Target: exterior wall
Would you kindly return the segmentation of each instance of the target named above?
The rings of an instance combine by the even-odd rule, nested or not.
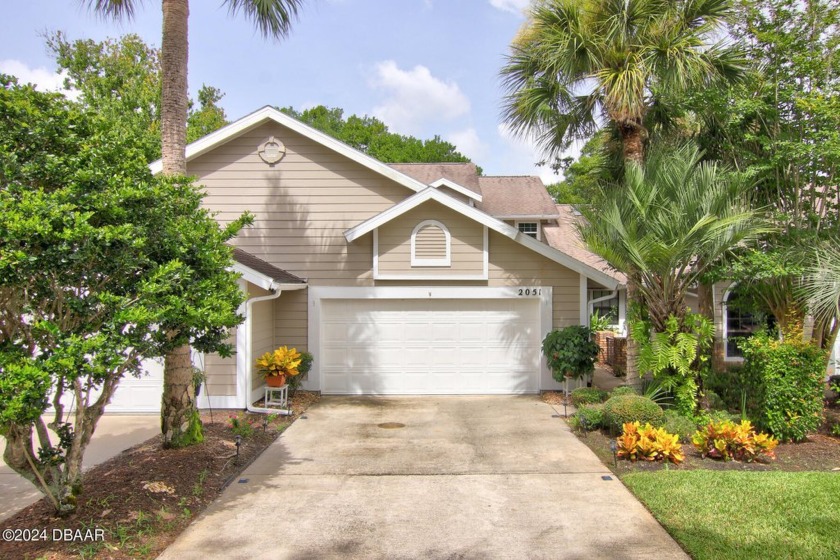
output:
[[[244,230],[235,241],[236,245],[262,259],[309,281],[310,285],[372,285],[372,240],[367,238],[348,245],[343,235],[344,231],[381,212],[410,195],[412,191],[300,135],[273,123],[266,123],[189,162],[188,173],[197,176],[207,195],[203,203],[224,223],[247,211],[255,215],[255,224]],[[272,167],[261,161],[256,148],[271,135],[286,145],[286,157]]]
[[[379,228],[378,235],[379,265],[379,273],[385,275],[404,274],[412,276],[426,275],[437,277],[451,275],[484,275],[484,227],[456,212],[436,202],[431,201],[423,204]],[[435,220],[441,222],[449,231],[451,238],[451,265],[447,267],[411,267],[411,234],[416,225],[426,220]]]
[[[514,241],[492,230],[489,237],[490,255],[489,271],[490,277],[488,286],[553,286],[552,312],[554,329],[580,323],[580,278],[579,274],[532,251],[523,247]]]
[[[203,392],[204,396],[212,398],[231,396],[236,396],[236,360],[235,355],[229,358],[223,358],[217,354],[205,354],[204,362],[206,378],[206,388]],[[226,341],[235,348],[236,344],[236,332]]]

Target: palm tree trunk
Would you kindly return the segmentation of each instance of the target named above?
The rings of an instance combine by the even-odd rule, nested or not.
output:
[[[643,164],[644,152],[644,135],[641,123],[632,122],[618,123],[618,125],[622,139],[624,160],[626,165],[631,162],[639,164]],[[629,333],[628,329],[626,356],[626,384],[631,385],[641,386],[641,380],[638,365],[639,345]],[[640,303],[640,295],[634,281],[628,278],[627,291],[627,301],[628,311]],[[628,321],[636,320],[635,313],[627,313]]]
[[[163,24],[161,51],[162,85],[161,111],[162,147],[162,172],[168,175],[186,175],[186,125],[188,105],[188,26],[189,0],[162,0]],[[161,412],[161,428],[165,447],[176,447],[201,442],[201,427],[195,401],[189,345],[182,345],[165,355],[164,383]]]

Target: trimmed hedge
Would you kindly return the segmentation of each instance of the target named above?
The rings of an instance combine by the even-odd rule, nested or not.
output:
[[[573,428],[589,431],[593,431],[598,429],[603,426],[604,420],[604,416],[603,405],[598,404],[592,405],[585,405],[576,411],[573,417]]]
[[[611,433],[617,434],[621,433],[623,425],[627,423],[638,422],[642,424],[649,423],[654,426],[661,426],[663,419],[664,413],[662,408],[649,398],[638,395],[627,394],[611,397],[604,403],[604,424],[610,429]]]
[[[663,427],[668,433],[675,434],[679,437],[680,441],[684,443],[690,443],[693,435],[697,430],[697,426],[693,420],[681,415],[673,410],[668,410],[664,412]]]
[[[614,388],[610,394],[610,397],[613,397],[625,395],[638,395],[639,393],[634,387],[628,386],[621,386]]]
[[[573,390],[570,395],[572,404],[576,407],[580,407],[589,404],[596,404],[603,403],[608,398],[608,393],[600,389],[592,387],[580,387]]]

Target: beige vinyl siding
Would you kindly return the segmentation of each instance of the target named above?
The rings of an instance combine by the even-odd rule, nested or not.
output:
[[[432,276],[459,275],[483,275],[483,226],[436,202],[430,201],[419,206],[380,227],[378,233],[379,259],[379,274],[403,274],[411,276],[426,275]],[[411,266],[411,235],[415,227],[426,220],[434,220],[443,224],[449,231],[451,239],[451,265],[447,267],[437,266],[433,267]]]
[[[493,287],[504,286],[553,286],[553,300],[552,304],[553,327],[557,328],[578,324],[580,320],[580,275],[573,271],[526,248],[512,240],[491,230],[489,240],[490,252],[489,273],[490,279],[488,285]]]
[[[349,245],[344,238],[344,231],[381,212],[412,194],[411,190],[359,164],[275,123],[266,123],[188,163],[188,173],[197,176],[206,193],[205,204],[223,222],[231,220],[246,210],[255,215],[255,223],[240,234],[235,242],[241,248],[279,267],[308,280],[311,285],[372,285],[372,236]],[[272,167],[261,160],[256,150],[271,135],[285,144],[287,155]]]
[[[237,391],[236,388],[236,367],[235,356],[228,358],[223,358],[217,354],[205,354],[204,362],[206,377],[206,392],[207,396],[212,397],[235,396]],[[236,342],[236,336],[235,331],[226,342],[235,348]]]
[[[274,300],[274,307],[273,326],[276,345],[294,347],[300,351],[307,350],[307,333],[308,291],[304,290],[282,292],[278,299]]]

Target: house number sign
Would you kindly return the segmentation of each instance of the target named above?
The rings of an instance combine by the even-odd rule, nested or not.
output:
[[[518,296],[541,296],[542,292],[541,288],[518,288]]]

